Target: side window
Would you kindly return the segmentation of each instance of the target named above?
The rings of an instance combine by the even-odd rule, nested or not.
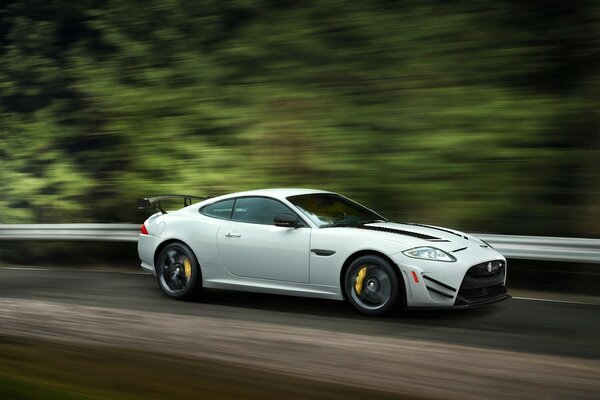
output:
[[[199,211],[203,214],[212,217],[224,219],[230,219],[232,212],[232,210],[235,199],[229,199],[227,200],[221,201],[204,207]]]
[[[273,225],[274,217],[279,214],[294,214],[290,209],[283,204],[273,199],[258,197],[250,197],[246,198],[238,198],[235,204],[235,208],[232,219],[236,221],[243,222],[269,225]]]

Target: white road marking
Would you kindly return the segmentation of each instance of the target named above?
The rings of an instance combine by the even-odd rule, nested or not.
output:
[[[565,300],[551,299],[545,299],[537,298],[525,297],[521,297],[513,296],[512,299],[523,300],[537,301],[546,302],[562,303],[571,304],[592,305],[600,305],[597,303],[586,302],[572,301]]]
[[[41,271],[48,270],[48,268],[34,267],[12,267],[2,266],[0,269],[11,270],[18,270],[37,271]]]

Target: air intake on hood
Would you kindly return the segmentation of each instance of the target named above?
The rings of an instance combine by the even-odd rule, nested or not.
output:
[[[424,234],[420,233],[402,230],[392,228],[375,226],[359,225],[358,228],[363,229],[378,231],[384,232],[393,233],[414,237],[427,240],[439,240],[439,238]]]
[[[433,226],[425,225],[426,224],[410,223],[403,223],[406,225],[410,225],[414,226],[425,227],[430,229],[434,229],[442,231],[456,235],[460,237],[465,237],[463,238],[468,239],[467,237],[460,234],[456,232],[449,230]]]

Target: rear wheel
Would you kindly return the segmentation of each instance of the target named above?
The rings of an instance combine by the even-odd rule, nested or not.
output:
[[[158,283],[162,291],[170,297],[177,299],[188,300],[196,297],[200,292],[202,288],[202,280],[200,268],[196,259],[191,249],[186,245],[179,242],[168,244],[162,251],[157,260],[157,277]]]
[[[348,301],[359,311],[368,315],[379,315],[384,314],[392,309],[397,302],[399,294],[399,280],[393,266],[383,258],[375,255],[367,255],[358,258],[350,265],[346,272],[344,279],[344,286]]]

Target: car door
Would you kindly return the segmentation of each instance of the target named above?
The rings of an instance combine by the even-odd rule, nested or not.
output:
[[[273,222],[276,215],[285,213],[297,215],[280,201],[265,197],[242,197],[236,199],[231,219],[223,222],[218,233],[217,242],[219,253],[225,267],[233,274],[237,276],[304,283],[309,283],[309,262],[310,228],[305,226],[294,228],[275,226]]]

